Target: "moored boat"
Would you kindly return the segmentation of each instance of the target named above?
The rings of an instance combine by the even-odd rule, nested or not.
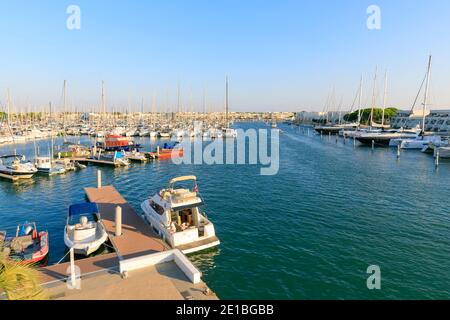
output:
[[[221,244],[215,233],[214,225],[200,209],[203,204],[203,200],[199,194],[195,176],[184,176],[176,178],[170,180],[167,187],[148,199],[141,203],[141,207],[147,220],[159,235],[173,248],[178,248],[185,254],[203,250]],[[185,187],[176,189],[175,185],[181,183],[194,183],[192,190]]]
[[[6,232],[0,230],[0,254],[8,257],[13,260],[17,261],[24,264],[38,264],[45,262],[45,258],[47,257],[49,250],[48,231],[38,231],[35,222],[27,223],[17,226],[15,237],[6,238]]]
[[[6,155],[4,156],[0,156],[0,173],[6,175],[15,177],[21,179],[30,179],[38,171],[34,165],[30,162],[25,160],[25,156],[19,155]]]
[[[96,203],[83,203],[70,206],[65,229],[64,236],[64,243],[69,248],[73,248],[75,253],[87,256],[98,250],[103,243],[107,240],[108,236],[106,231],[102,223],[98,207]]]

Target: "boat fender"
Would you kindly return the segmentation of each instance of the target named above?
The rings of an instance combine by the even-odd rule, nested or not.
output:
[[[37,238],[38,235],[36,229],[33,229],[32,236],[32,238],[33,240]]]

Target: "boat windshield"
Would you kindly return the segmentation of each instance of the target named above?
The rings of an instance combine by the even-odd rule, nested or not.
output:
[[[69,211],[68,224],[72,225],[75,224],[79,223],[81,217],[84,216],[89,220],[87,221],[96,221],[98,220],[97,216],[99,212],[98,207],[96,203],[84,203],[80,204],[77,204],[70,206]]]

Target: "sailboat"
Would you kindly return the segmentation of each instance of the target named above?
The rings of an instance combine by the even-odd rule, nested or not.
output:
[[[335,91],[333,87],[332,95],[328,95],[326,104],[324,109],[325,117],[325,124],[321,125],[314,126],[315,131],[321,134],[329,134],[334,135],[343,134],[347,131],[354,131],[358,127],[359,123],[342,123],[340,115],[339,120],[337,124],[330,123],[328,117],[329,111],[328,111],[330,100],[334,100]]]
[[[235,138],[237,137],[237,133],[236,129],[230,128],[230,124],[228,116],[229,110],[229,100],[228,93],[229,95],[228,84],[228,77],[226,77],[226,95],[225,104],[226,112],[225,117],[226,115],[225,122],[225,128],[223,128],[223,136],[226,138]]]
[[[395,129],[390,129],[386,130],[384,123],[386,102],[387,88],[387,71],[385,77],[385,86],[383,104],[383,108],[382,123],[380,124],[375,123],[373,119],[374,114],[374,110],[376,102],[375,92],[377,77],[377,68],[375,72],[374,81],[372,99],[372,107],[369,122],[371,127],[367,130],[362,130],[353,137],[362,144],[371,145],[382,146],[384,147],[389,146],[391,139],[401,139],[414,138],[419,132],[418,128],[409,130],[401,128],[400,130]]]
[[[60,164],[55,163],[53,159],[53,128],[51,128],[51,146],[49,150],[49,155],[47,156],[40,156],[39,151],[34,160],[34,164],[36,167],[39,173],[50,175],[58,174],[62,174],[66,172],[66,168]],[[51,111],[51,102],[49,105]]]

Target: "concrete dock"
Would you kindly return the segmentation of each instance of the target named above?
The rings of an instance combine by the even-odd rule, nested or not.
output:
[[[201,274],[183,254],[178,249],[172,250],[154,232],[126,201],[112,185],[98,188],[85,188],[86,197],[90,201],[98,204],[102,221],[108,233],[109,239],[114,249],[113,253],[76,260],[75,265],[78,271],[77,278],[80,284],[78,289],[74,289],[69,286],[70,262],[63,263],[41,268],[41,280],[51,299],[70,299],[81,300],[104,299],[127,299],[202,300],[219,299],[200,278]],[[122,235],[115,236],[115,214],[117,205],[122,208]]]

